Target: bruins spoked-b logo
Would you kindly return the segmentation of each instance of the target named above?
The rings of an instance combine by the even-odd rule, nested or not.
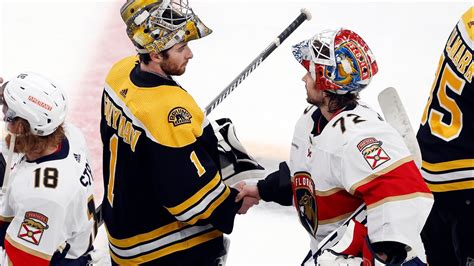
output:
[[[295,205],[297,209],[298,214],[300,221],[305,229],[312,235],[315,236],[317,229],[318,225],[317,212],[317,205],[315,196],[314,191],[314,183],[312,179],[310,174],[305,172],[299,172],[294,175],[292,179],[292,183]]]
[[[362,140],[358,143],[357,147],[370,167],[374,169],[386,162],[390,160],[390,158],[387,154],[382,147],[383,142],[371,137]]]
[[[49,218],[42,214],[37,212],[30,211],[25,213],[24,220],[20,227],[18,234],[19,238],[36,245],[39,245],[43,234],[45,230],[49,228],[47,223]]]
[[[191,120],[192,116],[185,108],[181,107],[176,107],[169,112],[168,118],[168,122],[173,124],[175,127],[184,124],[191,123]]]

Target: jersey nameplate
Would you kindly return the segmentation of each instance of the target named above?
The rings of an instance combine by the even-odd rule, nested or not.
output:
[[[133,127],[132,121],[128,119],[129,118],[122,114],[122,110],[114,104],[112,100],[106,95],[104,95],[104,115],[108,125],[117,131],[118,136],[122,138],[125,143],[129,144],[132,151],[134,152],[138,140],[141,135],[141,131],[137,130]]]

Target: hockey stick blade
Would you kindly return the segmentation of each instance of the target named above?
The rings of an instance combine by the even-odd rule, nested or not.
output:
[[[414,132],[407,114],[400,98],[395,88],[389,87],[379,93],[378,98],[379,104],[385,117],[386,121],[400,133],[404,140],[404,141],[412,155],[417,166],[420,168],[422,160],[421,156],[421,152]]]
[[[301,9],[301,13],[277,38],[246,67],[225,89],[221,91],[219,95],[208,104],[204,111],[207,116],[214,109],[252,72],[290,35],[305,21],[311,19],[311,13],[306,9]]]

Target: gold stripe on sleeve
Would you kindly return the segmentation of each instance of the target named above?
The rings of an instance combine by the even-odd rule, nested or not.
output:
[[[422,163],[422,168],[423,168],[431,172],[438,172],[452,170],[467,168],[474,168],[474,159],[464,159],[460,160],[456,160],[438,163],[431,163],[424,161]]]
[[[196,193],[191,197],[182,203],[174,207],[168,208],[166,209],[173,215],[177,215],[184,212],[185,211],[196,204],[205,195],[217,186],[218,186],[221,180],[219,173],[217,173],[213,179]]]

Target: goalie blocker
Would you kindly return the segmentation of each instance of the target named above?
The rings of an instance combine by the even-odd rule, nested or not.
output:
[[[264,178],[265,170],[246,150],[240,142],[235,132],[235,128],[232,122],[229,118],[221,118],[212,123],[216,137],[218,140],[218,146],[219,158],[221,166],[221,171],[223,180],[227,185],[232,186],[243,180],[250,179],[259,179]]]

